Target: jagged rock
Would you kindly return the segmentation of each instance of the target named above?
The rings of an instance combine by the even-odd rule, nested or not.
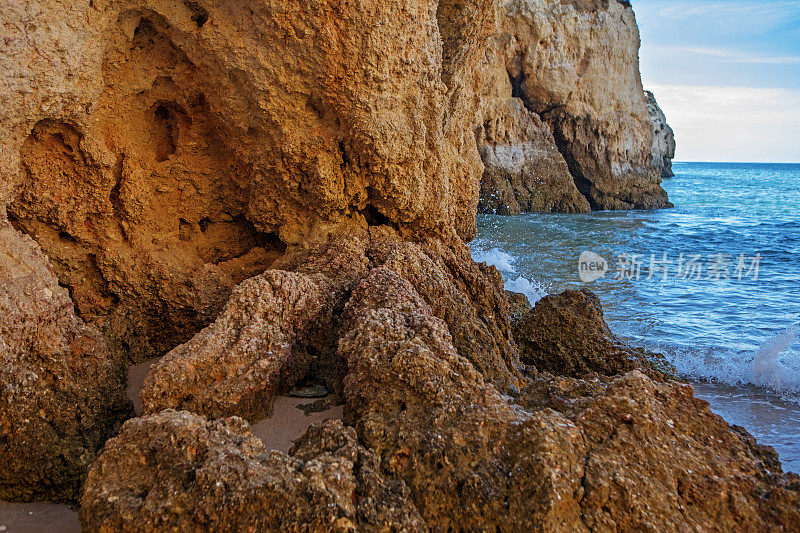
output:
[[[651,165],[653,134],[640,78],[638,62],[639,34],[630,3],[611,0],[498,0],[498,34],[494,38],[505,50],[500,56],[516,95],[520,97],[528,110],[539,115],[552,129],[556,145],[568,165],[576,187],[594,209],[658,208],[671,206],[660,184],[660,178]]]
[[[672,164],[672,160],[675,156],[676,145],[673,131],[667,122],[665,115],[657,103],[654,94],[649,91],[645,91],[646,102],[648,109],[649,115],[653,124],[654,135],[652,151],[652,164],[659,172],[662,178],[673,177]]]
[[[512,326],[512,332],[513,330],[513,324],[524,316],[529,311],[533,308],[527,296],[523,294],[506,290],[505,292],[509,305],[509,319]]]
[[[546,296],[537,302],[533,308],[512,322],[513,330],[522,361],[540,370],[563,376],[579,376],[586,373],[595,372],[606,375],[614,375],[640,368],[650,375],[662,379],[667,376],[675,377],[675,369],[660,355],[631,347],[614,335],[604,320],[602,306],[598,297],[587,289]]]
[[[525,322],[550,304],[530,310],[513,329],[499,272],[473,263],[463,242],[474,237],[481,162],[476,129],[489,176],[509,176],[506,201],[546,209],[596,209],[668,206],[652,161],[653,136],[637,66],[638,35],[629,2],[609,0],[497,0],[458,0],[355,3],[313,0],[300,7],[277,0],[92,0],[7,2],[0,83],[0,212],[7,206],[15,227],[33,237],[51,260],[4,223],[0,231],[0,281],[0,342],[0,449],[4,454],[2,497],[72,499],[96,450],[128,411],[118,360],[138,361],[176,348],[154,370],[142,395],[149,412],[177,406],[218,417],[236,413],[253,420],[267,413],[273,394],[308,376],[318,380],[343,401],[345,422],[313,427],[289,455],[268,452],[240,418],[209,421],[193,412],[166,410],[129,420],[91,467],[82,497],[82,521],[87,530],[240,529],[380,530],[797,529],[800,480],[781,473],[775,455],[714,415],[684,384],[650,379],[638,371],[607,377],[636,366],[662,380],[639,352],[617,346],[590,303],[581,312],[591,320],[566,324],[527,375],[511,330],[526,344],[539,324]],[[550,178],[542,197],[532,185],[531,174]],[[547,364],[586,379],[549,375]],[[486,51],[494,14],[501,28]],[[490,77],[489,99],[479,103]]]
[[[295,266],[299,271],[270,270],[246,281],[237,287],[217,320],[186,343],[177,347],[159,361],[147,375],[141,395],[144,412],[153,413],[167,408],[183,409],[212,418],[236,415],[253,422],[267,416],[276,395],[287,390],[308,372],[312,364],[312,355],[304,347],[311,343],[309,337],[315,325],[333,327],[333,311],[359,274],[366,269],[367,258],[356,244],[349,246],[331,247],[317,256],[312,255]]]
[[[168,408],[185,409],[213,418],[235,415],[254,421],[265,417],[275,396],[287,389],[297,377],[305,374],[310,361],[295,347],[327,305],[327,295],[313,277],[276,270],[271,270],[248,280],[234,290],[231,299],[215,322],[186,343],[177,347],[160,360],[147,375],[141,395],[144,412],[151,413]]]
[[[430,528],[437,530],[482,529],[494,524],[505,530],[546,523],[550,517],[546,503],[556,501],[563,487],[553,490],[549,484],[535,491],[507,489],[508,482],[521,489],[527,480],[524,472],[510,476],[511,467],[499,457],[508,448],[504,438],[516,414],[493,386],[486,384],[479,372],[455,350],[445,322],[437,317],[408,281],[385,267],[378,267],[359,285],[346,309],[350,330],[340,341],[340,351],[350,367],[345,386],[345,420],[357,428],[361,442],[379,454],[383,471],[404,480],[411,489],[417,507]],[[571,442],[569,428],[544,417],[541,424],[530,428],[558,434],[557,440]],[[579,484],[572,472],[564,471],[564,501]],[[548,461],[529,448],[517,457],[531,465]],[[543,504],[537,513],[529,512],[533,506],[522,503],[537,499]],[[580,450],[562,447],[564,453],[578,455]]]
[[[466,246],[460,243],[446,245],[437,240],[427,240],[419,244],[382,240],[373,245],[369,251],[374,266],[382,265],[408,280],[430,308],[434,316],[444,320],[453,339],[454,348],[464,357],[490,382],[503,392],[518,390],[521,365],[508,318],[509,308],[504,294],[502,277],[496,269],[473,261]]]
[[[339,315],[348,295],[368,267],[368,263],[385,266],[408,278],[452,332],[456,348],[482,372],[485,378],[504,391],[519,390],[521,364],[511,334],[506,300],[502,294],[502,280],[495,269],[474,264],[465,246],[447,246],[436,240],[415,244],[397,240],[396,236],[388,235],[365,247],[353,241],[322,246],[281,259],[278,266],[292,270],[270,270],[239,285],[218,319],[188,342],[174,349],[157,363],[146,377],[141,396],[145,412],[152,413],[168,408],[183,409],[212,418],[235,415],[253,422],[267,416],[275,397],[309,374],[325,382],[332,391],[341,392],[346,367],[335,353],[340,330]]]
[[[782,474],[772,454],[710,412],[707,403],[694,398],[691,387],[675,382],[656,382],[637,371],[614,378],[597,376],[587,381],[539,373],[515,399],[503,395],[461,351],[475,350],[469,343],[457,349],[447,321],[437,316],[431,305],[448,298],[447,286],[428,282],[437,263],[418,246],[382,240],[368,250],[373,267],[357,284],[343,311],[338,353],[347,366],[343,395],[347,428],[336,422],[311,429],[292,450],[293,458],[277,452],[265,454],[263,446],[237,418],[209,422],[196,415],[168,410],[127,422],[118,438],[111,439],[90,472],[82,501],[82,518],[87,529],[184,528],[189,522],[205,529],[244,528],[320,528],[472,530],[477,529],[524,530],[657,529],[735,527],[791,528],[800,514],[800,479]],[[411,261],[415,250],[420,255],[417,266]]]
[[[380,474],[376,457],[357,443],[353,429],[344,427],[338,420],[314,425],[294,447],[291,456],[278,452],[268,452],[242,419],[236,417],[213,421],[186,412],[168,411],[127,421],[118,436],[110,440],[89,473],[81,501],[81,521],[86,531],[153,531],[176,530],[232,531],[255,530],[322,531],[388,530],[421,531],[424,526],[402,482],[389,480]]]
[[[783,475],[771,448],[760,446],[742,428],[732,427],[710,410],[708,403],[694,397],[692,386],[675,382],[663,383],[651,380],[637,370],[617,378],[588,381],[550,376],[533,385],[516,400],[527,409],[551,408],[561,412],[579,427],[586,448],[580,497],[583,523],[588,530],[687,530],[728,531],[733,530],[788,531],[796,529],[800,515],[800,477],[794,474]]]
[[[19,501],[46,499],[60,501],[75,500],[84,477],[98,450],[131,411],[131,406],[125,397],[124,366],[111,357],[104,338],[94,327],[87,325],[76,315],[66,289],[59,286],[41,250],[31,239],[20,234],[5,220],[0,218],[0,362],[0,499]]]
[[[345,388],[345,420],[356,428],[361,442],[380,455],[382,472],[406,481],[416,505],[429,527],[436,530],[468,530],[479,529],[584,531],[594,529],[636,529],[723,528],[792,528],[800,511],[800,485],[798,478],[775,469],[773,455],[755,447],[710,410],[706,402],[693,398],[692,387],[675,382],[659,383],[636,371],[617,377],[585,381],[539,375],[513,405],[484,380],[475,367],[455,350],[444,320],[438,319],[409,282],[383,266],[375,268],[358,286],[345,312],[349,329],[340,342],[340,352],[350,366]]]

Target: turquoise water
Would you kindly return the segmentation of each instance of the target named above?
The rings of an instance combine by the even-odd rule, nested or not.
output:
[[[601,297],[609,324],[618,334],[666,354],[682,375],[697,384],[697,394],[710,402],[713,409],[731,423],[744,426],[763,443],[775,446],[787,470],[800,472],[800,268],[800,165],[762,164],[675,163],[675,177],[663,181],[675,209],[652,211],[601,212],[589,214],[530,214],[511,217],[480,215],[478,237],[470,246],[476,260],[492,263],[502,272],[508,289],[526,293],[531,300],[567,289],[589,287]],[[578,257],[589,250],[607,261],[608,271],[602,278],[584,284],[578,274]]]

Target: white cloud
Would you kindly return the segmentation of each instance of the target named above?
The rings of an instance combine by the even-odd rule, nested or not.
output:
[[[712,87],[669,85],[652,85],[647,88],[653,91],[669,122],[675,131],[678,149],[676,159],[688,161],[800,162],[800,90],[739,87]]]
[[[648,53],[656,53],[668,57],[673,57],[679,54],[685,54],[707,56],[734,63],[775,64],[800,64],[800,56],[763,56],[755,55],[730,49],[704,47],[682,46],[656,46],[647,48]]]

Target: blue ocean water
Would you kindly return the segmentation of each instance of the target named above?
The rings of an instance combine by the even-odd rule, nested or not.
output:
[[[733,424],[744,426],[762,442],[776,447],[786,470],[800,472],[800,211],[800,164],[674,163],[676,177],[664,180],[663,184],[676,208],[656,211],[599,212],[590,214],[528,214],[511,217],[479,215],[477,239],[470,245],[475,259],[493,264],[503,273],[507,289],[526,293],[531,300],[567,289],[587,287],[600,295],[610,327],[621,336],[665,354],[696,387],[696,394],[710,402],[713,410]],[[609,269],[602,278],[586,283],[579,278],[578,259],[582,252],[593,252],[605,260]]]

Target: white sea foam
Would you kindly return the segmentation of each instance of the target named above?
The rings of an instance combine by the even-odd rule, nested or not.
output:
[[[745,385],[752,385],[769,389],[777,393],[785,399],[800,403],[800,350],[792,348],[800,335],[800,322],[779,333],[761,345],[756,351],[722,352],[718,349],[685,349],[669,354],[670,350],[665,350],[678,371],[682,376],[711,380],[734,386]]]
[[[535,305],[539,300],[548,295],[548,293],[543,285],[536,281],[531,281],[524,277],[520,276],[513,280],[507,279],[504,282],[504,286],[505,290],[511,291],[523,294],[527,297],[531,305]]]
[[[471,255],[476,262],[484,262],[497,268],[502,273],[516,273],[516,269],[514,265],[516,258],[500,249],[495,247],[487,250],[480,247],[471,247]]]
[[[523,276],[514,276],[517,272],[515,267],[516,259],[514,256],[496,247],[487,249],[474,244],[471,248],[471,255],[476,262],[484,262],[497,268],[503,276],[504,282],[504,289],[506,290],[524,294],[532,305],[548,294],[544,285],[535,280],[531,281]]]
[[[756,352],[752,365],[752,372],[754,384],[771,388],[782,391],[787,389],[800,392],[800,358],[800,354],[795,354],[794,358],[788,350],[797,340],[800,333],[800,322],[788,328],[772,339],[764,343]]]

